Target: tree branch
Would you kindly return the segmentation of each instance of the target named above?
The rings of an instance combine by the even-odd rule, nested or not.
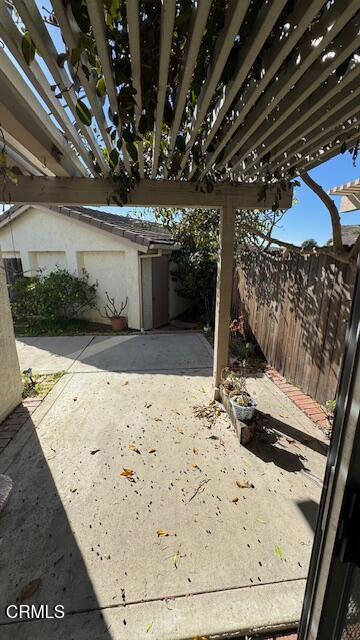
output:
[[[338,253],[330,247],[315,247],[307,250],[285,241],[279,240],[261,232],[256,227],[252,227],[248,225],[243,225],[244,231],[257,235],[265,240],[285,248],[290,252],[294,252],[300,255],[325,255],[344,263],[348,264],[356,260],[357,253],[353,256],[344,250],[342,252]],[[358,251],[360,248],[360,241],[358,237],[359,243]]]
[[[333,245],[336,253],[340,253],[344,252],[344,249],[342,241],[340,216],[337,208],[334,202],[327,193],[323,190],[321,186],[314,181],[307,172],[300,175],[302,179],[305,183],[321,200],[329,212],[331,220],[333,239]]]

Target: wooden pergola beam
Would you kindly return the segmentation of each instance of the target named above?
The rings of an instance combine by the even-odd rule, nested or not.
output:
[[[165,181],[144,179],[139,182],[129,194],[128,204],[138,206],[196,207],[211,208],[218,208],[224,206],[226,202],[236,209],[270,209],[276,200],[276,186],[269,186],[266,192],[266,198],[259,200],[259,194],[265,183],[231,183],[215,184],[212,193],[200,191],[195,183],[180,181]],[[88,205],[98,206],[116,204],[113,197],[118,187],[115,180],[109,179],[41,177],[33,176],[19,176],[17,185],[8,181],[0,191],[0,203],[2,198],[8,203],[15,204],[25,203],[35,205]],[[292,188],[282,193],[279,203],[279,208],[284,209],[291,207],[292,201]]]

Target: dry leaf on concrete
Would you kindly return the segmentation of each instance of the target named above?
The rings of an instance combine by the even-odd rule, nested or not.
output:
[[[237,480],[236,483],[236,484],[238,487],[239,488],[254,488],[254,485],[251,483],[245,480],[241,481]]]
[[[234,497],[232,500],[233,503],[237,503],[239,500],[239,498],[238,497]]]
[[[158,528],[157,533],[156,531],[158,537],[168,537],[170,535],[169,532],[170,531],[159,529]]]
[[[274,550],[275,555],[278,559],[282,560],[283,558],[283,552],[281,548],[277,545],[275,545]]]
[[[130,444],[129,447],[129,449],[141,455],[141,451],[136,446],[132,444]]]
[[[156,452],[156,449],[154,448],[152,448],[148,450],[148,453],[151,454]]]
[[[38,589],[40,586],[41,582],[41,578],[38,578],[33,580],[24,587],[21,592],[20,597],[20,601],[22,602],[27,599],[31,597]]]
[[[119,474],[122,476],[128,478],[132,478],[134,474],[134,471],[132,469],[128,468],[123,468],[123,471]]]

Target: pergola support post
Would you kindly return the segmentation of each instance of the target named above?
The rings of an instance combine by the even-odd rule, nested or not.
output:
[[[229,197],[220,211],[219,248],[219,255],[217,277],[215,321],[214,352],[214,367],[213,371],[214,375],[215,398],[218,398],[222,369],[228,365],[229,335],[230,313],[232,289],[233,264],[234,244],[235,218],[235,211],[232,200]]]

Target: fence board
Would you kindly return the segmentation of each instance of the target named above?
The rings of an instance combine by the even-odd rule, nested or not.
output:
[[[249,328],[269,363],[289,380],[321,403],[334,398],[336,389],[355,279],[355,270],[324,256],[301,256],[294,254],[285,260],[256,252],[248,252],[241,255],[234,273],[232,305],[232,317],[244,314]]]

